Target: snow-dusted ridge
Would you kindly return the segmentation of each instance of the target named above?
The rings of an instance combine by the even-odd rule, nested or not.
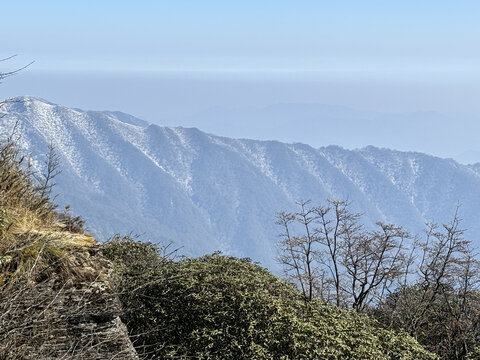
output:
[[[315,149],[307,145],[220,137],[193,128],[165,127],[149,124],[128,114],[111,111],[86,111],[60,106],[36,97],[21,97],[5,105],[1,111],[0,134],[8,135],[16,122],[21,136],[19,146],[36,154],[36,164],[41,164],[49,142],[54,144],[61,158],[63,171],[56,181],[61,205],[70,204],[74,211],[86,217],[91,231],[102,240],[116,233],[139,233],[154,241],[173,241],[188,254],[196,255],[221,249],[239,256],[247,256],[274,268],[275,244],[279,230],[274,223],[275,211],[295,209],[294,200],[311,199],[315,202],[330,197],[350,199],[354,210],[364,212],[367,225],[379,220],[402,224],[413,232],[420,232],[425,220],[448,221],[458,203],[462,204],[461,213],[468,236],[476,242],[480,235],[480,165],[463,166],[450,159],[443,159],[416,152],[403,152],[373,147],[351,150],[330,146]]]

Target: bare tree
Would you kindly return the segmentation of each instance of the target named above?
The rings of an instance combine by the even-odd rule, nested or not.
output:
[[[395,287],[405,272],[406,262],[407,258],[404,245],[405,240],[410,236],[403,228],[390,224],[379,223],[377,223],[379,229],[371,232],[356,232],[345,237],[344,248],[342,262],[346,272],[349,286],[349,293],[353,300],[352,307],[358,311],[364,310],[365,306],[370,304],[372,301],[379,302],[383,299],[386,289]]]
[[[296,213],[279,212],[277,223],[283,227],[282,240],[278,243],[280,251],[279,261],[284,265],[285,272],[298,283],[302,292],[307,300],[311,300],[313,295],[339,306],[351,306],[359,312],[373,301],[380,302],[387,287],[396,285],[405,272],[407,255],[404,243],[408,236],[407,232],[400,227],[387,224],[378,223],[379,230],[367,232],[360,223],[361,214],[349,211],[349,202],[329,199],[325,205],[307,208],[308,202],[299,202],[300,211]],[[302,231],[300,235],[292,234],[293,228]]]
[[[279,257],[279,261],[284,265],[284,269],[287,276],[299,285],[303,295],[307,301],[311,300],[318,285],[318,275],[315,267],[316,259],[315,247],[318,240],[310,228],[310,224],[317,219],[312,208],[307,210],[308,201],[298,203],[302,210],[296,213],[278,212],[276,224],[282,226],[283,232],[279,235],[283,238],[277,243],[281,251]],[[292,236],[290,228],[293,222],[300,223],[305,232],[302,236]]]
[[[421,261],[418,267],[418,272],[423,290],[421,298],[411,319],[409,319],[408,328],[411,332],[415,332],[417,327],[424,321],[424,316],[431,306],[435,303],[436,299],[444,293],[448,287],[454,285],[454,277],[461,269],[462,259],[468,252],[470,242],[463,238],[464,230],[459,227],[460,221],[457,209],[451,222],[443,225],[443,231],[439,231],[439,226],[435,223],[429,223],[426,233],[426,240],[420,244],[421,254]]]
[[[37,182],[36,190],[39,195],[39,207],[42,206],[50,205],[51,209],[52,211],[55,207],[53,204],[54,198],[52,198],[52,190],[56,184],[53,180],[61,173],[60,164],[60,160],[58,155],[53,144],[51,142],[48,146],[48,152],[45,159],[44,164],[44,168],[43,172],[34,173],[34,177]]]
[[[415,272],[410,273],[410,281],[395,289],[377,308],[377,317],[387,328],[402,328],[416,338],[419,342],[430,350],[440,354],[442,359],[465,359],[467,353],[475,347],[480,337],[480,263],[472,249],[470,242],[463,237],[464,230],[460,228],[460,221],[457,209],[451,222],[440,226],[434,223],[428,224],[424,241],[419,241],[415,250],[417,254],[417,261],[410,265]]]
[[[357,238],[362,228],[358,221],[362,215],[358,213],[351,213],[348,208],[349,204],[347,201],[328,199],[327,206],[321,205],[317,206],[314,211],[318,216],[317,227],[314,233],[318,236],[319,242],[323,247],[321,259],[329,274],[333,288],[329,294],[333,292],[334,302],[337,306],[341,306],[345,302],[344,289],[342,278],[346,269],[342,269],[342,257],[345,251],[346,241],[352,241]]]
[[[34,63],[34,61],[13,70],[7,71],[4,72],[0,71],[0,83],[5,79],[7,78],[15,75],[21,71],[25,69]],[[10,60],[16,57],[18,55],[13,55],[8,57],[0,59],[0,63],[3,62]],[[7,99],[0,101],[0,107],[6,103],[12,101],[12,99]]]
[[[29,63],[28,64],[14,70],[5,72],[0,72],[0,81],[4,80],[6,78],[14,75],[28,67],[34,63],[34,61],[33,61]],[[2,62],[10,60],[16,57],[18,55],[11,55],[11,56],[4,58],[0,59],[0,62]]]

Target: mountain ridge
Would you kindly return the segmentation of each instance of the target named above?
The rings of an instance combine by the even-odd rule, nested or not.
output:
[[[86,111],[59,106],[38,98],[22,97],[4,107],[0,124],[0,133],[6,135],[17,122],[21,147],[28,151],[35,150],[34,165],[40,170],[49,143],[53,143],[59,154],[63,170],[57,181],[58,202],[63,205],[70,204],[75,212],[87,215],[87,227],[102,240],[119,232],[145,234],[144,238],[164,242],[172,241],[191,256],[219,250],[238,256],[247,256],[274,269],[276,233],[275,212],[281,210],[295,210],[295,201],[309,199],[315,203],[333,197],[351,200],[353,210],[365,213],[365,223],[370,226],[378,220],[405,225],[410,232],[420,233],[425,221],[447,222],[453,215],[457,202],[463,204],[460,210],[470,238],[475,241],[480,233],[478,206],[480,202],[480,168],[417,152],[407,152],[369,146],[353,150],[328,145],[317,149],[305,144],[228,138],[205,133],[196,128],[164,127],[147,123],[130,115],[112,111]]]

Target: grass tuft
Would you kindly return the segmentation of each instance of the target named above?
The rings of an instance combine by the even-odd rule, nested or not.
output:
[[[98,276],[99,271],[90,260],[88,249],[96,247],[96,240],[89,234],[83,232],[83,219],[70,215],[67,211],[60,213],[56,211],[56,205],[50,200],[52,173],[57,174],[55,156],[52,151],[47,162],[50,173],[44,175],[35,173],[30,165],[29,157],[22,154],[16,147],[11,137],[5,141],[0,143],[0,286],[7,286],[27,277],[28,281],[35,282],[45,280],[53,272],[73,281],[91,280],[93,276]]]

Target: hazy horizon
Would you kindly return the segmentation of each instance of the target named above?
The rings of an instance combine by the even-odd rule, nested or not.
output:
[[[10,71],[35,60],[32,65],[15,76],[4,80],[0,87],[0,98],[22,95],[34,95],[66,106],[97,110],[119,110],[160,125],[194,126],[206,131],[234,137],[265,138],[268,128],[273,139],[291,142],[305,142],[314,146],[329,145],[328,138],[349,149],[365,145],[385,146],[402,150],[423,151],[439,156],[456,158],[463,153],[475,154],[466,162],[480,161],[480,148],[474,134],[480,132],[480,66],[480,50],[474,45],[480,33],[476,17],[480,4],[473,1],[427,1],[422,3],[407,1],[397,4],[374,1],[333,3],[324,1],[227,2],[209,1],[139,1],[134,4],[124,1],[87,2],[74,4],[51,0],[40,3],[28,0],[4,5],[6,16],[0,27],[8,36],[4,39],[0,59],[18,53],[16,58],[0,63],[3,71]],[[428,119],[397,119],[396,123],[418,121],[425,124],[421,126],[397,126],[391,142],[386,141],[388,123],[376,127],[365,124],[365,134],[350,126],[338,130],[344,137],[333,136],[316,140],[309,123],[292,112],[290,122],[298,121],[298,131],[292,131],[293,125],[280,126],[275,118],[261,118],[255,115],[255,122],[242,118],[241,114],[259,114],[266,108],[280,104],[320,104],[345,107],[370,114],[407,114],[428,112]],[[229,115],[224,119],[206,119],[204,115],[214,109]],[[355,115],[348,121],[357,121],[360,128],[365,120]],[[412,128],[428,133],[412,134]],[[264,134],[258,131],[258,123],[262,123]],[[309,121],[327,121],[314,118]]]

